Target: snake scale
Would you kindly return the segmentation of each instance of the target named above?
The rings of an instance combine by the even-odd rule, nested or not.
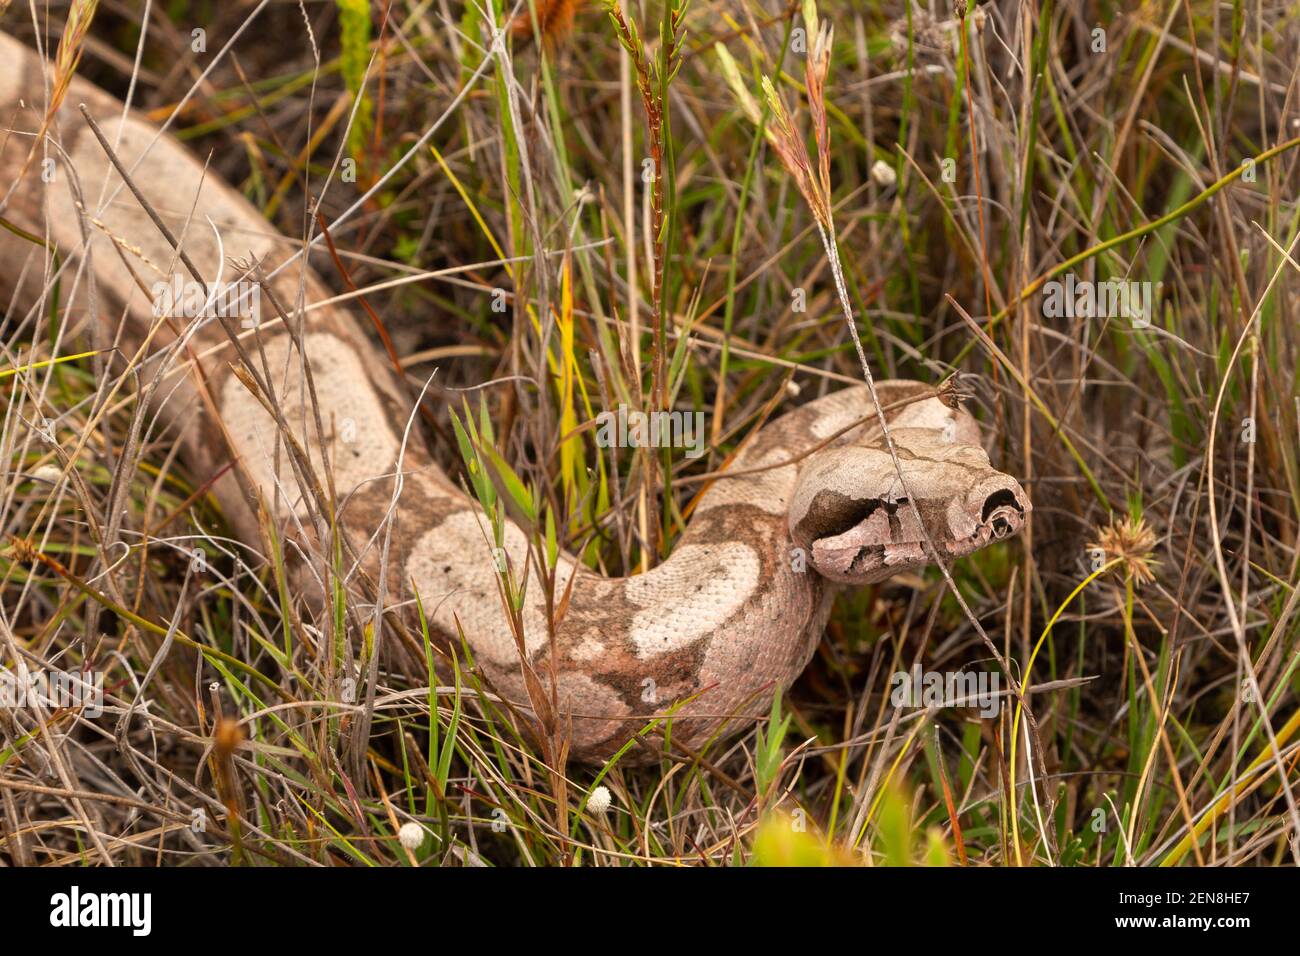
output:
[[[497,581],[500,564],[481,510],[440,467],[409,426],[414,396],[356,318],[301,261],[302,244],[278,234],[249,202],[210,172],[174,138],[124,108],[118,99],[77,77],[40,138],[53,75],[43,56],[0,33],[0,215],[30,236],[0,229],[0,259],[9,334],[31,327],[57,268],[72,334],[107,348],[109,371],[119,375],[129,359],[159,428],[169,428],[195,481],[209,481],[237,536],[252,549],[262,549],[266,531],[250,501],[260,502],[292,555],[311,553],[336,519],[346,543],[345,583],[383,581],[384,601],[410,607],[415,593],[442,640],[464,638],[495,690],[530,720],[540,719],[530,703],[526,673],[534,674],[564,721],[571,759],[605,760],[657,715],[673,710],[672,739],[689,747],[743,727],[802,672],[823,632],[835,591],[931,563],[917,516],[944,559],[959,557],[1019,530],[1030,505],[1018,482],[990,466],[973,416],[920,382],[884,381],[877,388],[912,502],[905,499],[893,459],[871,422],[850,429],[874,411],[865,387],[846,388],[791,410],[754,433],[727,467],[737,476],[711,484],[669,557],[645,574],[606,578],[561,553],[555,593],[570,592],[553,623],[534,573],[521,608],[522,650],[507,618]],[[260,260],[271,305],[253,327],[156,315],[150,289],[194,267],[205,281],[233,279],[237,260]],[[185,262],[121,179],[79,108],[82,104],[187,258]],[[514,574],[532,574],[527,535],[507,522],[503,546]],[[319,562],[298,561],[295,582],[310,601],[326,591]],[[655,758],[648,745],[627,754],[629,763]]]

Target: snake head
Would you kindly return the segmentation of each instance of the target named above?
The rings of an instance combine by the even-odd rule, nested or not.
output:
[[[950,439],[941,430],[901,428],[890,430],[902,469],[903,482],[885,445],[844,445],[811,455],[801,471],[787,515],[793,544],[803,549],[813,567],[827,579],[845,585],[877,582],[901,571],[921,569],[932,562],[922,527],[941,556],[958,559],[996,540],[1011,537],[1020,530],[1032,506],[1017,480],[992,468],[988,456],[978,444]]]

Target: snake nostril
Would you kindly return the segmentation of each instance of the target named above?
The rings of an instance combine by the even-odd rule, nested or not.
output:
[[[1019,502],[1013,492],[1008,489],[1001,489],[989,495],[984,502],[981,511],[981,522],[987,523],[995,511],[1000,508],[1012,508],[1018,511],[1022,510]]]

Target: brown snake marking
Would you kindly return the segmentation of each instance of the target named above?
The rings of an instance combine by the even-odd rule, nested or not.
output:
[[[205,279],[232,278],[231,257],[258,258],[269,271],[302,247],[275,232],[254,207],[212,175],[176,141],[133,115],[121,123],[121,102],[76,78],[50,129],[46,153],[36,141],[48,88],[43,60],[19,42],[0,33],[0,119],[0,183],[5,191],[1,216],[58,247],[64,292],[77,332],[102,347],[120,335],[115,371],[154,333],[139,367],[141,383],[159,382],[154,405],[196,479],[217,474],[231,454],[239,465],[215,482],[214,491],[241,540],[255,548],[263,540],[247,495],[264,503],[291,546],[309,553],[328,525],[309,483],[304,493],[291,464],[293,456],[267,406],[281,415],[318,476],[331,476],[350,557],[349,585],[377,579],[384,534],[392,520],[386,603],[410,602],[414,585],[435,629],[448,641],[459,627],[495,688],[524,713],[530,713],[518,652],[498,599],[495,557],[484,539],[482,517],[415,438],[403,448],[411,397],[347,308],[325,303],[330,292],[313,273],[296,265],[270,280],[276,298],[290,306],[303,351],[277,318],[238,334],[249,373],[236,377],[231,339],[217,322],[155,325],[148,291],[156,280],[189,277],[160,232],[124,187],[76,107],[84,102],[138,185],[175,234]],[[611,755],[653,715],[687,699],[672,727],[673,739],[696,747],[714,733],[741,729],[800,674],[820,639],[837,585],[875,581],[929,563],[915,511],[943,556],[954,559],[1018,530],[1030,505],[1017,481],[991,468],[972,416],[944,405],[919,383],[896,381],[877,386],[917,509],[903,502],[893,460],[864,425],[801,460],[790,460],[872,411],[864,388],[846,389],[805,404],[760,429],[729,467],[765,470],[711,484],[669,559],[645,574],[613,580],[560,557],[557,594],[575,574],[571,599],[550,643],[541,585],[533,578],[523,612],[527,660],[548,688],[553,668],[560,712],[572,715],[571,757],[595,762]],[[10,296],[9,329],[30,328],[53,262],[39,246],[0,229],[1,285]],[[525,534],[511,523],[505,547],[516,570],[525,568]],[[311,562],[299,562],[296,584],[309,597],[324,586]],[[54,159],[55,180],[47,186],[38,174],[44,157]],[[308,369],[325,438],[316,432]],[[176,371],[196,355],[203,374]],[[627,760],[654,759],[648,749],[632,750]],[[356,435],[350,443],[339,438],[349,419]],[[352,599],[364,610],[365,588],[355,586]],[[187,348],[175,349],[177,332],[190,335]],[[243,378],[265,393],[264,407]]]

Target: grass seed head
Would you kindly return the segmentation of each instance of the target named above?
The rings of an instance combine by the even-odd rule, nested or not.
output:
[[[1109,524],[1100,530],[1098,540],[1090,544],[1088,548],[1101,550],[1107,562],[1119,559],[1126,573],[1139,585],[1155,581],[1155,569],[1158,563],[1152,554],[1158,539],[1143,517],[1133,518],[1125,516],[1117,521],[1112,517]]]

